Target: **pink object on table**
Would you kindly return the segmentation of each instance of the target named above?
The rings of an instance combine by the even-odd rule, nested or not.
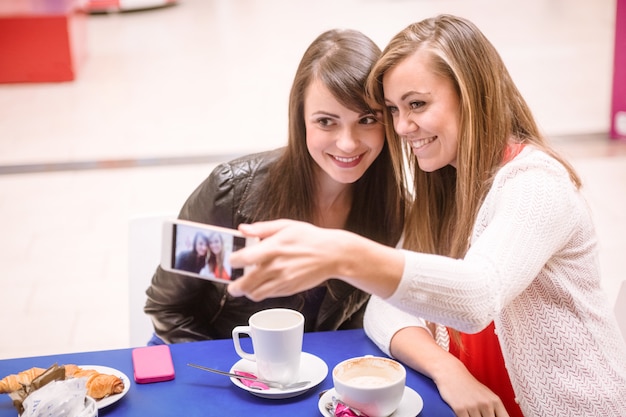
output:
[[[251,388],[254,388],[262,390],[268,390],[269,386],[262,382],[258,381],[253,381],[248,379],[240,378],[240,382],[244,385]],[[257,378],[257,376],[253,374],[247,372],[235,370],[234,372],[235,374],[247,377],[253,378]]]
[[[335,417],[368,417],[368,416],[364,414],[359,412],[359,413],[356,412],[351,408],[343,403],[339,402],[336,406],[334,413]]]

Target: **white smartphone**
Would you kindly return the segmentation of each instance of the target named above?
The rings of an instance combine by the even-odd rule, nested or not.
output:
[[[164,270],[193,277],[224,283],[241,277],[245,269],[235,269],[230,266],[229,258],[231,253],[259,241],[259,238],[247,238],[237,230],[200,223],[177,219],[165,220],[163,224],[161,266]]]

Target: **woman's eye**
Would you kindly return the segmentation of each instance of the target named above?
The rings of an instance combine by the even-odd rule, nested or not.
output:
[[[389,113],[393,115],[393,114],[397,114],[398,110],[398,108],[394,106],[387,106],[387,109]]]
[[[417,109],[421,107],[426,103],[422,101],[413,101],[409,103],[409,107],[412,109]]]
[[[360,119],[360,123],[362,124],[366,124],[366,125],[378,123],[379,120],[373,115],[369,115],[371,116],[366,116]]]
[[[317,120],[317,124],[323,127],[328,127],[335,123],[333,123],[332,119],[328,118],[320,118],[318,119]]]

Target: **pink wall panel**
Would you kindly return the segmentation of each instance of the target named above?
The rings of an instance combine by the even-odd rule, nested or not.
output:
[[[612,139],[626,139],[626,0],[617,0],[616,12],[614,66],[611,117],[611,130],[610,134]]]

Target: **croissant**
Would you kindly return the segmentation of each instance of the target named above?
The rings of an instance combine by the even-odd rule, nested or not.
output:
[[[87,395],[97,400],[101,399],[109,395],[117,394],[123,392],[124,384],[120,378],[114,375],[102,374],[94,370],[88,369],[84,369],[72,364],[64,365],[66,377],[81,378],[86,378]],[[9,375],[0,381],[0,393],[8,393],[19,390],[24,385],[29,384],[37,377],[43,373],[46,369],[38,368],[33,368],[23,371],[17,374]]]
[[[109,395],[122,393],[124,389],[124,383],[118,376],[97,373],[90,376],[87,382],[87,395],[97,400],[101,399]]]
[[[87,395],[97,400],[109,395],[117,394],[123,392],[124,386],[123,381],[117,376],[99,373],[96,370],[84,369],[74,365],[65,365],[66,376],[77,378],[87,378]]]
[[[67,378],[71,377],[76,378],[87,378],[99,373],[95,370],[91,369],[83,369],[78,367],[74,365],[65,365],[65,374]]]
[[[8,393],[16,391],[20,389],[24,385],[30,384],[32,380],[42,374],[46,369],[40,368],[35,367],[21,372],[17,374],[8,375],[0,381],[0,393]]]

